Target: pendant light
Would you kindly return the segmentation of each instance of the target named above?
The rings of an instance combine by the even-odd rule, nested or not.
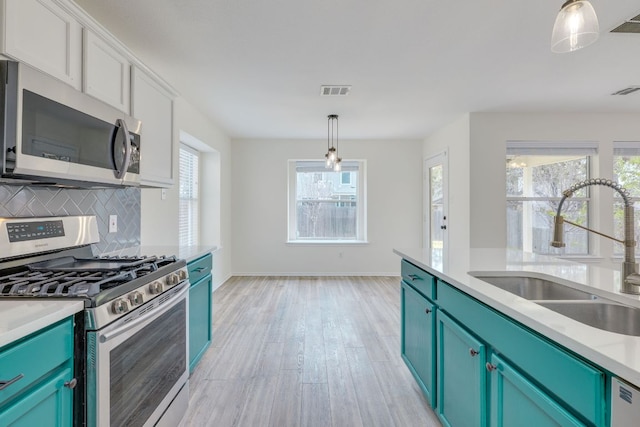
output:
[[[328,115],[328,123],[327,144],[328,150],[325,156],[326,161],[325,166],[328,169],[332,169],[336,172],[341,171],[341,163],[342,159],[338,156],[338,115],[331,114],[333,115]]]
[[[594,43],[599,38],[599,26],[596,14],[592,6],[588,0],[566,0],[556,18],[552,33],[551,50],[556,53],[565,53],[575,51]]]

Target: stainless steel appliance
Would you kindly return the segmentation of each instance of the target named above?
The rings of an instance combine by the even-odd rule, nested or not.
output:
[[[99,240],[95,216],[27,218],[0,218],[0,252],[5,259],[0,259],[0,298],[81,298],[86,306],[84,312],[76,318],[76,376],[79,380],[75,401],[76,405],[75,424],[93,426],[177,426],[188,405],[188,275],[185,261],[169,256],[110,258],[94,258],[90,244]]]
[[[1,175],[4,180],[22,179],[78,186],[105,185],[139,185],[139,173],[141,122],[106,104],[22,63],[0,60],[0,123],[4,144],[0,153]]]

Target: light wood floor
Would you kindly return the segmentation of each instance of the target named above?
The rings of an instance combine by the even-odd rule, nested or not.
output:
[[[383,427],[440,426],[400,356],[399,327],[399,278],[343,277],[238,277],[229,280],[214,292],[214,320],[212,345],[190,378],[190,408],[181,425],[186,426],[263,426],[286,427],[290,426]]]

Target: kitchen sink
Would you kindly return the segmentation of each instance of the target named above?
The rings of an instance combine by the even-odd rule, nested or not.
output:
[[[563,284],[547,279],[518,275],[520,276],[486,276],[476,273],[470,273],[470,275],[504,290],[529,300],[590,300],[598,298],[591,293],[571,288]]]
[[[640,336],[640,309],[611,302],[591,301],[539,301],[538,304],[551,310],[580,322],[596,328],[625,335]]]

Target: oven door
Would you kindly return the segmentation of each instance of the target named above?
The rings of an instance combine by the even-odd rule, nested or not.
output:
[[[188,298],[189,282],[185,281],[122,318],[99,331],[87,333],[87,425],[100,427],[109,426],[142,426],[153,425],[159,420],[188,380]]]

